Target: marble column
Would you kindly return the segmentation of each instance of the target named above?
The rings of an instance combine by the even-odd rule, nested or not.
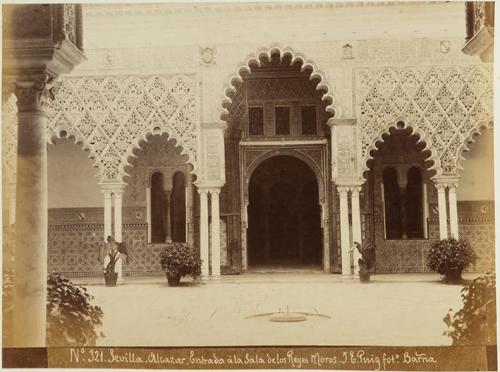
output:
[[[112,194],[110,190],[103,190],[104,198],[104,241],[107,241],[107,237],[112,235]]]
[[[353,243],[356,242],[362,244],[362,237],[361,220],[359,199],[359,195],[361,188],[360,186],[351,187],[352,216],[352,231]],[[354,275],[359,275],[359,266],[358,261],[360,258],[360,254],[356,248],[353,252]]]
[[[200,197],[200,257],[202,261],[202,277],[207,278],[209,274],[209,245],[208,238],[209,240],[208,227],[208,189],[198,189]]]
[[[220,258],[221,254],[220,239],[220,212],[219,201],[220,189],[210,189],[211,199],[211,260],[212,276],[216,278],[220,276]]]
[[[166,207],[165,205],[166,210],[165,217],[165,230],[166,234],[165,241],[167,243],[171,243],[172,241],[171,210],[171,198],[172,190],[170,189],[166,189],[165,192],[165,199]]]
[[[336,187],[339,193],[340,205],[340,224],[341,250],[342,272],[342,276],[347,276],[351,275],[350,254],[349,252],[350,248],[349,223],[348,206],[348,187]]]
[[[16,93],[18,108],[17,186],[16,193],[16,232],[14,289],[13,308],[13,347],[44,347],[46,343],[47,266],[47,233],[48,229],[47,178],[47,124],[46,103],[48,91],[44,82],[27,82],[18,84]]]
[[[449,191],[448,195],[449,199],[450,226],[450,235],[457,239],[459,238],[458,229],[458,224],[457,201],[456,192],[457,184],[449,184]]]
[[[446,196],[446,185],[437,183],[435,186],[438,192],[438,202],[439,218],[439,222],[440,240],[448,238],[447,219]]]
[[[123,238],[122,233],[122,204],[123,190],[117,190],[113,192],[114,204],[114,240],[121,243]]]

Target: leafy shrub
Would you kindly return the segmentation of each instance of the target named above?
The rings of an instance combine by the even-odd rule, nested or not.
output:
[[[445,316],[443,320],[447,326],[447,330],[442,334],[452,338],[454,345],[496,345],[496,298],[495,294],[496,278],[494,273],[488,273],[474,280],[462,289],[463,308],[453,315],[451,309]]]
[[[160,263],[162,268],[166,273],[167,275],[174,276],[190,276],[196,279],[200,277],[201,273],[201,260],[199,257],[197,252],[190,246],[184,243],[173,243],[163,250],[160,255]]]
[[[454,271],[458,271],[460,272],[475,262],[477,258],[469,243],[465,240],[458,240],[452,237],[441,240],[436,242],[428,253],[427,262],[429,268],[434,271],[438,272],[439,274],[446,275]]]
[[[102,322],[103,313],[100,307],[89,304],[94,298],[87,292],[86,288],[74,285],[70,280],[57,273],[53,273],[48,276],[48,283],[47,324],[47,346],[94,346],[98,337],[104,337],[104,334],[96,332],[96,327],[101,326]]]

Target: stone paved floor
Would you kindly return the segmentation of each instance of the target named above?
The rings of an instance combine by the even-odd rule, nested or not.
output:
[[[461,307],[460,291],[462,286],[440,284],[438,275],[428,274],[410,274],[376,275],[370,284],[362,284],[353,279],[342,279],[340,275],[328,275],[316,273],[270,274],[257,273],[240,276],[223,276],[220,280],[194,285],[188,281],[184,287],[168,287],[165,278],[125,278],[126,282],[118,287],[110,288],[103,285],[100,278],[83,278],[79,279],[95,297],[95,303],[102,307],[105,315],[103,331],[107,336],[100,341],[100,345],[113,346],[158,346],[293,345],[449,345],[451,340],[441,335],[445,328],[442,319],[449,308],[457,310]],[[266,317],[256,315],[287,310],[293,312],[304,312],[310,314],[305,322],[295,323],[282,323],[270,322]]]

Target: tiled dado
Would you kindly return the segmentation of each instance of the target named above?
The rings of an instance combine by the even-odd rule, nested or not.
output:
[[[377,249],[376,256],[376,262],[377,272],[425,272],[429,271],[426,263],[427,255],[434,242],[439,239],[439,223],[436,204],[430,204],[430,215],[428,227],[429,239],[421,240],[384,240],[383,220],[377,219],[375,223],[375,232]],[[494,205],[494,201],[458,201],[459,233],[460,237],[468,240],[479,258],[474,265],[467,270],[469,271],[483,272],[494,268],[495,256]]]
[[[48,270],[60,272],[68,276],[102,276],[102,267],[98,259],[99,252],[104,243],[103,208],[65,208],[49,210],[48,249]],[[129,263],[123,265],[124,275],[157,275],[162,273],[159,263],[159,255],[164,246],[147,244],[147,227],[145,215],[145,208],[128,208],[123,208],[123,239],[127,244],[130,257]]]

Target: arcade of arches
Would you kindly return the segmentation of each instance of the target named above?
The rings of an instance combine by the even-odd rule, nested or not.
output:
[[[50,269],[71,276],[95,276],[103,274],[96,255],[108,234],[127,242],[131,260],[124,268],[125,276],[162,274],[158,258],[165,245],[182,242],[194,246],[200,253],[204,278],[274,266],[319,268],[327,273],[357,274],[357,252],[349,252],[354,241],[376,245],[376,272],[426,272],[425,256],[435,240],[452,236],[469,238],[480,260],[470,270],[485,271],[494,266],[494,236],[492,64],[462,53],[464,5],[456,2],[396,3],[379,6],[363,3],[337,11],[346,4],[305,4],[272,5],[272,13],[257,5],[180,6],[172,8],[167,4],[55,4],[42,6],[48,22],[26,23],[27,31],[17,21],[5,45],[4,86],[2,117],[3,213],[6,240],[4,265],[16,265],[16,309],[39,308],[39,320],[24,312],[17,324],[20,339],[29,340],[26,329],[38,329],[40,338],[32,341],[35,346],[43,345],[45,292],[42,276]],[[14,5],[3,12],[33,19],[40,11],[39,5]],[[235,20],[246,23],[229,32],[213,19]],[[180,33],[200,44],[184,45],[176,35]],[[43,31],[52,46],[30,37]],[[158,27],[145,38],[143,33],[129,31]],[[53,61],[39,58],[49,48]],[[304,33],[288,32],[303,24]],[[391,33],[377,26],[391,24]],[[19,47],[26,59],[19,64]],[[313,28],[303,20],[315,19]],[[32,296],[20,295],[27,287]],[[29,74],[21,68],[30,62]]]

